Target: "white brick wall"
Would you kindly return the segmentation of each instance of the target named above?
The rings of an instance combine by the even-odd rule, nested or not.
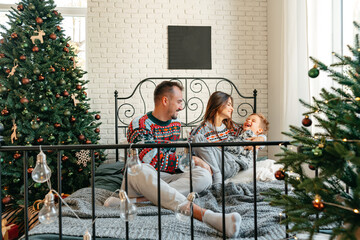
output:
[[[114,89],[118,90],[121,96],[128,95],[140,80],[147,77],[171,76],[183,76],[224,77],[233,81],[244,95],[251,96],[254,88],[258,89],[258,111],[267,115],[268,84],[267,73],[267,0],[125,0],[88,0],[87,31],[87,43],[88,71],[87,78],[91,81],[88,85],[88,92],[91,99],[91,107],[95,110],[101,111],[102,120],[101,133],[101,144],[114,144]],[[168,70],[167,25],[211,26],[212,50],[212,70]]]

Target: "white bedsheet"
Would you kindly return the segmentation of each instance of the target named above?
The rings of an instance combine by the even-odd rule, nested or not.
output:
[[[262,161],[256,162],[256,179],[259,181],[264,181],[264,182],[277,180],[276,179],[274,175],[276,171],[283,167],[281,164],[276,164],[275,160],[268,159]],[[241,170],[238,174],[231,178],[226,180],[225,182],[243,183],[252,182],[253,180],[253,168],[249,168],[249,169],[242,171]]]

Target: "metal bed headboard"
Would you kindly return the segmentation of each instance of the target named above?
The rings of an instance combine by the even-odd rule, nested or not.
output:
[[[114,93],[115,101],[115,143],[119,144],[119,129],[123,130],[124,135],[129,124],[133,118],[144,114],[151,110],[148,103],[153,103],[153,91],[158,83],[165,80],[173,81],[177,81],[184,87],[183,94],[184,109],[181,114],[186,115],[180,117],[182,129],[195,127],[202,121],[208,99],[211,94],[216,91],[222,91],[231,95],[234,99],[234,120],[238,117],[243,118],[252,113],[256,113],[257,90],[253,89],[253,96],[243,96],[233,82],[228,79],[220,77],[152,77],[141,80],[134,88],[132,92],[127,96],[123,97],[119,97],[119,93],[116,89]],[[116,161],[118,161],[118,152],[116,149]],[[140,100],[140,102],[135,102]]]

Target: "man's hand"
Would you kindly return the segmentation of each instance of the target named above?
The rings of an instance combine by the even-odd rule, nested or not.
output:
[[[195,166],[199,166],[209,171],[212,176],[213,174],[213,173],[211,169],[210,165],[200,158],[196,156],[191,157],[193,158],[195,165]]]
[[[253,141],[265,141],[264,137],[260,136],[256,137],[251,137],[246,139],[246,140]],[[247,150],[251,150],[251,151],[253,150],[253,146],[245,146],[244,149]],[[260,147],[261,146],[256,146],[256,149],[259,149]]]

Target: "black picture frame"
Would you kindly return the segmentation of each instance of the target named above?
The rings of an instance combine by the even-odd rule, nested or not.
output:
[[[168,25],[168,69],[212,69],[211,56],[211,26],[174,26]]]

